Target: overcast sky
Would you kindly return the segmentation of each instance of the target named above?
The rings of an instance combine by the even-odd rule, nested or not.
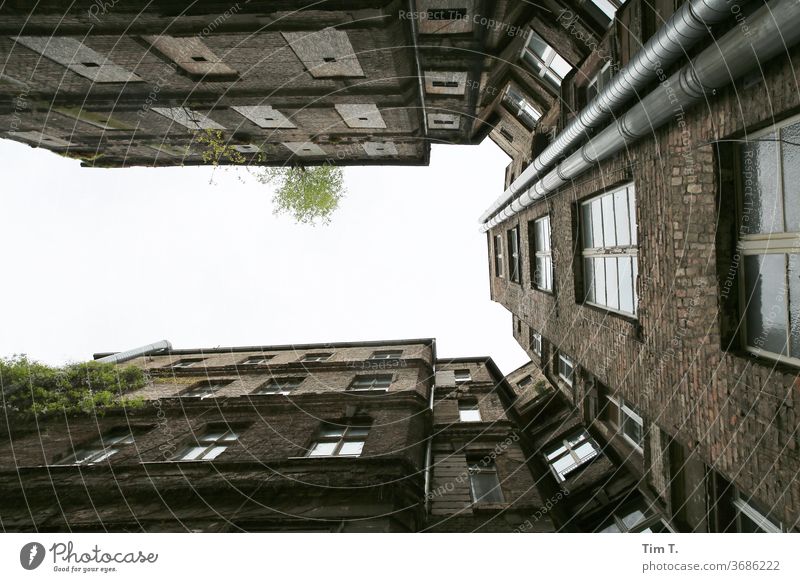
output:
[[[0,140],[4,184],[0,198],[0,242],[2,253],[0,356],[22,353],[51,365],[88,359],[94,352],[124,350],[166,338],[179,348],[435,337],[441,357],[490,355],[506,373],[528,360],[512,338],[511,314],[490,300],[486,243],[475,220],[502,190],[507,156],[488,139],[480,146],[434,146],[430,167],[357,167],[344,170],[348,194],[329,227],[298,226],[290,218],[272,216],[271,191],[251,178],[242,184],[235,171],[217,171],[211,185],[211,168],[127,169],[108,170],[81,168],[78,162],[7,140]]]

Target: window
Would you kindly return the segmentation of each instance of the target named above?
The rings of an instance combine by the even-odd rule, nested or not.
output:
[[[274,358],[274,355],[259,355],[255,356],[251,356],[244,360],[241,364],[252,365],[262,365],[267,364],[270,360]]]
[[[392,374],[380,374],[376,375],[360,375],[356,377],[348,388],[348,391],[388,391],[393,379]]]
[[[508,129],[504,127],[500,127],[500,133],[503,138],[510,143],[513,143],[514,139],[513,135]]]
[[[460,369],[454,371],[455,381],[458,385],[460,383],[471,382],[471,372],[467,369]]]
[[[622,6],[624,0],[588,0],[590,1],[583,4],[591,16],[604,26],[607,27],[614,21],[616,11]]]
[[[558,354],[558,376],[571,387],[573,385],[574,375],[574,365],[571,359],[562,354]]]
[[[745,349],[753,353],[800,367],[800,163],[800,145],[800,122],[795,118],[794,122],[748,137],[748,141],[741,146],[739,159],[742,175],[740,206],[741,222],[739,249],[744,257],[741,271],[741,307]]]
[[[532,274],[531,281],[534,288],[544,291],[552,292],[553,288],[553,267],[551,245],[551,230],[550,217],[546,216],[529,223],[529,233],[533,231],[533,253],[534,263],[531,270]]]
[[[471,498],[473,503],[503,503],[504,501],[496,467],[494,462],[485,463],[481,458],[476,457],[467,459],[469,467],[470,486]]]
[[[744,533],[779,533],[784,531],[781,524],[776,524],[765,515],[765,513],[756,508],[755,503],[752,499],[745,500],[738,491],[733,501],[733,505],[736,513],[736,520],[737,532]]]
[[[70,455],[55,464],[62,465],[85,465],[92,464],[104,461],[128,447],[134,444],[134,432],[143,432],[147,429],[133,429],[129,427],[119,427],[111,430],[103,435],[97,440],[84,445],[77,449]]]
[[[608,61],[592,79],[586,89],[586,102],[589,103],[608,86],[613,76],[613,70],[609,62]]]
[[[532,376],[528,375],[518,382],[518,386],[522,389],[524,389],[531,385],[533,381]]]
[[[383,360],[398,359],[402,357],[402,351],[398,350],[387,350],[383,351],[376,351],[372,353],[369,359],[372,360]]]
[[[605,521],[597,530],[600,533],[665,533],[673,531],[661,518],[647,507],[645,503],[641,501],[618,510],[613,513],[611,518]]]
[[[521,56],[523,60],[536,74],[547,82],[551,88],[558,90],[564,78],[572,69],[571,65],[562,57],[541,37],[531,30]]]
[[[237,432],[226,427],[209,427],[204,434],[196,438],[196,441],[183,449],[174,459],[176,461],[207,461],[215,459],[234,443],[238,441],[239,435]]]
[[[542,338],[541,334],[531,331],[531,349],[536,355],[541,356],[542,354]]]
[[[585,429],[581,430],[564,439],[558,444],[551,448],[545,455],[552,471],[558,481],[563,482],[569,474],[599,454],[599,448]]]
[[[204,358],[184,358],[172,363],[167,367],[176,368],[186,368],[193,367],[200,363],[204,361]]]
[[[252,394],[259,395],[276,394],[283,395],[287,395],[300,386],[303,381],[303,378],[273,378],[255,390]]]
[[[624,437],[635,446],[640,449],[644,446],[644,430],[642,417],[631,408],[624,400],[620,400],[621,404],[620,411],[620,430]]]
[[[213,396],[218,391],[225,386],[231,384],[234,380],[205,380],[194,385],[180,393],[179,396],[193,398],[205,398]]]
[[[499,233],[494,238],[495,271],[495,275],[498,277],[504,277],[503,262],[502,237]]]
[[[478,422],[482,421],[478,403],[473,401],[459,401],[458,405],[459,411],[459,418],[460,422]]]
[[[542,115],[541,112],[531,105],[529,101],[525,99],[522,92],[512,85],[508,85],[502,99],[503,105],[511,112],[529,129],[534,130]]]
[[[310,353],[305,355],[302,359],[303,362],[320,362],[328,360],[332,355],[331,353]]]
[[[518,283],[520,282],[520,263],[519,240],[519,225],[507,231],[509,255],[508,259],[509,265],[509,277],[511,281]]]
[[[370,427],[365,425],[341,426],[326,424],[320,431],[316,440],[308,449],[307,456],[311,457],[330,456],[340,456],[357,457],[361,455]]]
[[[628,185],[585,202],[581,206],[581,219],[583,231],[583,265],[585,301],[609,310],[635,316],[638,300],[636,293],[636,280],[638,271],[636,239],[635,196],[633,185]]]

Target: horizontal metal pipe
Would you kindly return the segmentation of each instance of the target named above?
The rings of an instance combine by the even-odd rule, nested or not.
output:
[[[163,340],[126,351],[120,352],[100,358],[94,361],[105,363],[120,363],[137,357],[164,350],[169,350],[173,347],[170,342],[166,340]]]
[[[609,85],[589,103],[481,216],[480,222],[484,222],[498,210],[531,184],[536,178],[564,154],[575,146],[588,135],[589,130],[602,126],[628,101],[658,76],[658,71],[667,69],[708,33],[708,26],[722,22],[731,17],[737,5],[739,11],[746,0],[692,0],[682,5],[630,60],[628,64],[613,77]]]
[[[704,99],[712,91],[730,84],[800,42],[800,0],[772,0],[750,15],[745,23],[728,32],[723,38],[705,50],[690,63],[666,80],[627,112],[616,122],[609,125],[580,149],[571,155],[514,201],[517,208],[528,206],[594,166],[659,128],[674,118],[676,114]],[[485,224],[482,230],[485,231],[510,218],[517,212],[507,206]]]

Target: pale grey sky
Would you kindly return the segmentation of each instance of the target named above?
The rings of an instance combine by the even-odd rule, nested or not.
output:
[[[0,201],[0,246],[3,258],[0,292],[0,357],[20,353],[50,364],[89,359],[93,352],[123,350],[166,338],[179,348],[435,337],[441,357],[491,355],[505,373],[528,361],[512,336],[511,314],[490,299],[485,235],[479,233],[477,218],[502,190],[507,156],[488,139],[480,147],[434,145],[430,167],[360,167],[344,169],[348,194],[329,227],[298,226],[290,218],[272,216],[271,191],[251,178],[241,182],[234,171],[217,171],[210,185],[211,168],[128,169],[110,170],[80,168],[79,162],[7,140],[0,140],[0,157],[4,162],[4,185]]]

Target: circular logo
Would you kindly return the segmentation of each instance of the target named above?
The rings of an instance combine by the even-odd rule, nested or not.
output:
[[[42,544],[35,542],[30,542],[23,546],[20,552],[20,562],[23,568],[27,570],[33,570],[40,566],[45,557],[45,549]]]

